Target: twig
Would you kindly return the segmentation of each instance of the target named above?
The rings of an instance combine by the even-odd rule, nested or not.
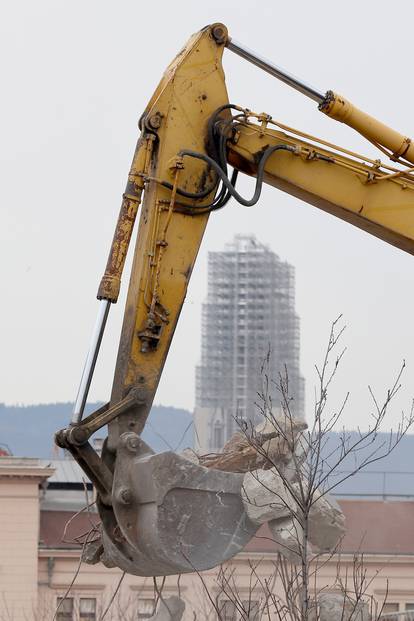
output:
[[[125,570],[121,576],[116,587],[114,592],[110,599],[108,604],[105,610],[101,616],[99,621],[103,621],[103,620],[107,614],[111,607],[120,588],[123,580],[126,574]]]

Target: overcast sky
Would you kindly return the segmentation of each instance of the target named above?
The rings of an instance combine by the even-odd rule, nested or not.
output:
[[[400,0],[398,11],[391,10],[388,1],[350,0],[344,4],[321,1],[282,2],[262,0],[259,8],[244,0],[215,2],[188,1],[147,3],[140,1],[70,0],[17,0],[3,4],[0,38],[2,64],[1,129],[1,249],[0,400],[10,404],[74,400],[97,308],[95,294],[105,263],[137,134],[137,121],[166,66],[193,32],[213,21],[224,21],[233,37],[324,91],[331,88],[349,97],[355,104],[408,135],[414,135],[412,96],[412,45],[409,26],[414,19],[414,4]],[[368,383],[382,396],[405,358],[407,363],[403,389],[389,420],[394,423],[414,392],[413,257],[273,188],[265,188],[259,205],[248,209],[234,203],[212,216],[156,400],[157,404],[194,407],[194,371],[200,355],[201,304],[206,294],[206,263],[208,251],[221,249],[236,233],[251,233],[296,267],[296,303],[301,322],[301,367],[306,379],[307,410],[313,409],[314,364],[321,359],[332,319],[342,312],[348,328],[343,340],[348,349],[333,395],[332,407],[346,390],[352,393],[344,424],[348,427],[369,423]],[[373,155],[373,149],[349,129],[321,115],[312,102],[226,51],[224,63],[230,100],[337,143]],[[104,400],[109,397],[124,301],[124,296],[112,311],[90,398]],[[240,182],[241,192],[250,195],[252,179]]]

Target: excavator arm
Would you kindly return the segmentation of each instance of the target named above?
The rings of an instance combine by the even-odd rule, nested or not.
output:
[[[232,198],[247,206],[258,202],[263,181],[350,223],[414,255],[414,168],[406,164],[414,161],[412,142],[359,110],[334,93],[321,94],[230,39],[225,26],[216,23],[196,33],[169,66],[141,118],[141,134],[135,152],[106,269],[99,288],[100,309],[71,424],[57,434],[57,444],[71,452],[96,486],[104,539],[93,552],[94,558],[139,575],[164,575],[209,568],[228,559],[244,547],[257,528],[247,519],[240,497],[242,474],[221,472],[196,465],[170,452],[156,456],[140,437],[149,414],[209,216]],[[355,128],[399,164],[389,165],[364,157],[278,123],[272,117],[229,104],[221,58],[226,46],[316,101],[323,112]],[[139,207],[141,214],[110,403],[84,419],[83,411],[110,304],[117,302],[124,263]],[[257,178],[253,198],[242,198],[235,187],[239,172]],[[107,424],[109,434],[100,458],[88,442],[92,434]],[[234,170],[229,178],[228,165]]]
[[[272,129],[273,121],[261,115],[254,115],[249,111],[245,111],[245,118],[234,122],[235,140],[228,142],[228,162],[238,170],[253,176],[258,176],[260,155],[269,148],[285,146],[293,150],[283,150],[271,156],[264,166],[263,180],[269,184],[342,219],[409,253],[414,255],[414,178],[409,171],[382,166],[379,162],[356,154],[348,155],[341,148],[318,143],[316,137],[312,141],[300,139],[296,134]]]

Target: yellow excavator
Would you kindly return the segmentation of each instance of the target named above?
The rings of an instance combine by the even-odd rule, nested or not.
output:
[[[237,554],[258,530],[246,514],[240,497],[243,474],[202,467],[172,452],[156,454],[141,439],[182,306],[196,257],[210,214],[224,207],[231,198],[248,207],[258,202],[264,181],[340,218],[409,253],[414,254],[414,146],[411,139],[391,129],[360,110],[334,91],[320,92],[231,38],[224,24],[215,23],[194,34],[167,69],[140,119],[141,133],[132,162],[106,269],[98,290],[99,311],[70,425],[56,434],[57,445],[70,451],[95,486],[102,527],[102,542],[90,552],[90,558],[141,576],[170,575],[210,568]],[[321,112],[352,127],[390,159],[389,163],[363,156],[281,124],[265,113],[259,114],[229,102],[222,65],[223,50],[228,49],[315,101]],[[117,302],[125,259],[142,197],[137,239],[110,402],[87,417],[82,417],[110,305]],[[253,197],[244,199],[235,188],[240,172],[257,178]],[[90,436],[107,425],[109,431],[100,457],[91,446]]]

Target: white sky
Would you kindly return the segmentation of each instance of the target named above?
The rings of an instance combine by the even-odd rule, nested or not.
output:
[[[384,0],[349,0],[344,4],[321,1],[282,2],[262,0],[256,10],[252,2],[162,2],[86,0],[17,0],[4,4],[0,26],[1,75],[1,247],[0,401],[13,404],[74,400],[97,307],[95,294],[104,267],[137,134],[137,121],[165,68],[192,32],[215,20],[226,23],[232,36],[322,90],[332,88],[387,123],[410,135],[414,134],[411,67],[412,45],[409,26],[414,19],[414,4],[401,0],[396,11]],[[348,328],[343,342],[349,347],[333,398],[350,389],[352,398],[343,423],[348,427],[367,424],[370,410],[366,385],[371,384],[381,396],[389,385],[404,357],[407,361],[403,392],[389,421],[394,422],[414,391],[413,257],[272,188],[265,188],[260,205],[249,209],[234,204],[212,216],[157,397],[156,403],[193,408],[194,372],[200,351],[201,304],[206,292],[206,252],[219,249],[236,233],[253,233],[296,267],[297,310],[301,318],[302,370],[307,382],[307,408],[313,407],[314,363],[321,359],[331,320],[343,312]],[[230,100],[347,147],[373,154],[373,149],[349,129],[319,114],[314,103],[226,51],[225,66]],[[112,311],[90,399],[109,398],[124,297]],[[243,194],[251,194],[252,179],[239,184]]]

